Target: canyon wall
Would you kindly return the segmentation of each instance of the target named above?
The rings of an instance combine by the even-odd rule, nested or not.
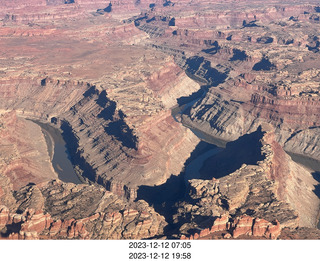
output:
[[[211,62],[211,67],[225,73],[230,77],[216,86],[209,87],[206,95],[194,104],[190,110],[186,111],[182,118],[184,123],[218,138],[226,140],[233,140],[246,133],[254,131],[263,122],[267,122],[276,126],[277,139],[286,150],[316,158],[320,157],[318,144],[319,118],[318,71],[314,69],[315,63],[311,57],[315,54],[306,49],[308,35],[298,32],[298,38],[289,45],[282,42],[278,45],[281,34],[274,31],[268,35],[272,40],[262,48],[261,43],[253,43],[253,36],[252,32],[261,30],[249,28],[238,34],[242,38],[236,39],[231,32],[223,34],[220,38],[214,38],[218,42],[213,42],[202,51],[201,56],[195,56],[186,60],[187,69],[196,66],[194,70],[189,70],[192,78],[205,84],[210,83],[210,76],[204,63]],[[250,37],[250,41],[245,42],[258,50],[253,51],[246,48],[232,47],[233,43],[243,45],[239,42]],[[196,42],[189,41],[189,46],[199,49],[207,43],[203,40]],[[222,40],[226,39],[232,36],[231,40]],[[193,64],[187,65],[191,60]]]
[[[187,75],[208,90],[207,94],[194,104],[190,110],[186,110],[182,116],[182,123],[224,140],[233,140],[246,133],[254,131],[264,121],[276,126],[277,141],[289,151],[306,155],[315,159],[320,156],[318,144],[319,92],[317,85],[319,75],[313,55],[318,55],[315,18],[318,12],[317,6],[312,3],[301,2],[295,5],[288,3],[268,4],[263,8],[257,8],[261,2],[236,1],[235,8],[231,8],[229,3],[221,3],[218,11],[213,3],[202,1],[190,2],[186,1],[177,3],[166,13],[160,10],[143,13],[135,19],[136,26],[149,35],[152,47],[174,56],[176,63],[186,71]],[[176,11],[180,16],[174,15]]]
[[[70,183],[65,183],[58,180],[36,185],[30,185],[23,187],[18,191],[8,190],[5,197],[11,196],[11,203],[7,200],[3,202],[3,195],[0,199],[2,204],[7,203],[0,206],[0,238],[5,239],[139,239],[162,235],[165,224],[164,218],[158,214],[145,202],[141,200],[130,205],[119,198],[111,192],[107,192],[104,188],[94,185],[77,185]],[[9,181],[1,173],[0,178],[0,187]],[[6,205],[12,203],[7,207]]]
[[[1,174],[9,178],[11,183],[13,184],[13,189],[17,189],[30,183],[39,183],[53,179],[58,177],[51,164],[51,158],[49,154],[45,138],[39,126],[32,122],[18,117],[15,111],[9,112],[11,113],[0,114],[0,135],[1,139],[0,143],[1,151],[0,162],[1,160],[0,169]]]
[[[199,140],[191,131],[183,127],[172,118],[170,108],[176,103],[176,99],[182,95],[188,95],[198,89],[199,85],[188,78],[184,71],[173,63],[173,57],[139,47],[123,47],[124,51],[137,50],[130,56],[123,56],[122,52],[114,52],[115,48],[106,47],[88,51],[87,47],[79,45],[80,49],[69,51],[78,53],[79,57],[83,55],[88,55],[86,62],[81,59],[75,59],[71,54],[62,56],[59,45],[52,47],[51,52],[56,52],[57,56],[49,56],[39,48],[37,52],[44,54],[33,59],[24,53],[22,60],[37,59],[30,68],[22,67],[21,71],[15,68],[12,73],[9,68],[5,70],[5,75],[0,81],[2,87],[0,93],[1,107],[3,111],[15,110],[18,115],[27,118],[36,119],[62,129],[68,147],[73,159],[73,164],[81,168],[85,177],[102,185],[109,190],[119,195],[134,200],[138,186],[143,185],[158,185],[163,183],[172,175],[179,175],[184,163]],[[41,65],[49,60],[53,62],[58,61],[59,66],[47,66],[45,74]],[[103,59],[97,60],[93,65],[90,60],[102,55],[107,58],[108,63]],[[17,47],[13,46],[6,54],[14,53]],[[14,74],[29,74],[29,76],[18,77]],[[89,65],[83,68],[83,62]],[[33,41],[31,36],[26,41]],[[62,73],[67,69],[70,73]],[[121,66],[124,70],[118,71]]]
[[[235,238],[241,235],[249,235],[276,238],[280,235],[281,228],[289,228],[306,227],[315,228],[318,222],[318,216],[320,200],[314,192],[317,181],[313,179],[311,173],[303,167],[292,161],[275,140],[275,134],[270,126],[263,126],[256,132],[244,136],[235,141],[228,144],[226,150],[208,159],[206,164],[210,164],[207,173],[206,180],[194,179],[190,181],[190,201],[181,202],[175,218],[184,222],[180,229],[182,235],[191,229],[209,229],[208,233],[202,232],[203,237],[218,231],[228,232]],[[219,164],[230,164],[230,160],[226,156],[234,159],[234,165],[238,162],[237,158],[241,157],[241,151],[246,147],[250,150],[256,150],[256,143],[260,143],[260,152],[262,157],[254,164],[244,164],[232,173],[222,174],[219,168]],[[277,234],[267,233],[267,227],[276,220],[277,226]],[[254,229],[259,226],[260,219],[263,224],[264,229],[257,228],[260,232],[255,234]],[[212,220],[215,220],[212,227],[207,227]],[[241,222],[249,224],[240,226]],[[257,157],[256,152],[252,157]],[[222,216],[224,221],[220,220]],[[248,230],[244,229],[246,225]],[[221,226],[217,226],[218,222]]]
[[[179,210],[170,209],[170,221],[179,228],[175,238],[211,237],[211,233],[224,231],[224,238],[250,237],[279,238],[285,229],[288,237],[294,236],[294,229],[316,235],[312,230],[316,226],[319,200],[314,191],[317,184],[310,172],[292,161],[282,148],[318,159],[320,155],[319,140],[319,88],[320,72],[317,68],[320,42],[318,37],[319,9],[318,3],[313,1],[286,2],[244,1],[189,1],[135,0],[112,1],[77,0],[17,1],[0,1],[0,16],[2,24],[0,31],[0,134],[2,138],[0,186],[0,221],[1,237],[16,239],[56,238],[115,239],[152,238],[164,236],[165,219],[144,201],[135,201],[138,187],[146,186],[151,188],[165,186],[170,177],[181,174],[192,152],[196,153],[199,140],[187,126],[216,138],[234,142],[228,144],[224,152],[206,161],[200,172],[201,179],[190,180],[190,197],[172,204]],[[50,159],[40,127],[26,119],[35,119],[60,129],[66,140],[73,164],[88,184],[77,185],[59,181],[50,164]],[[172,107],[181,112],[172,117]],[[274,131],[265,127],[265,123],[272,124]],[[190,233],[191,229],[205,232]]]

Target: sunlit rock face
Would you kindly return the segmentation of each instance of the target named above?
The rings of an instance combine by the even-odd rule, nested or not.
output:
[[[219,236],[217,232],[228,232],[235,238],[246,235],[258,237],[277,238],[281,233],[281,228],[291,228],[304,227],[315,228],[318,222],[317,218],[320,200],[314,192],[317,182],[309,171],[293,161],[275,140],[275,135],[270,125],[261,127],[255,132],[241,137],[237,140],[228,144],[226,150],[208,159],[205,164],[208,169],[203,179],[194,179],[190,181],[189,190],[190,200],[181,203],[176,215],[176,221],[191,216],[191,221],[185,223],[181,226],[180,231],[190,237],[187,231],[194,229],[210,229],[205,233],[196,237],[210,237]],[[242,153],[246,153],[249,157],[251,150],[256,152],[251,154],[252,160],[250,164],[237,165],[244,160]],[[221,171],[227,167],[237,169],[231,173]],[[214,220],[213,226],[208,228],[208,224]],[[268,231],[268,227],[274,229],[276,233]],[[224,216],[224,222],[219,218]],[[255,151],[258,147],[260,152]]]
[[[186,162],[200,141],[189,127],[215,138],[239,142],[248,134],[255,134],[261,124],[269,123],[274,130],[270,133],[266,130],[257,146],[244,158],[249,158],[258,151],[263,157],[243,167],[239,166],[228,173],[228,165],[221,171],[227,175],[212,180],[205,176],[190,182],[191,197],[201,202],[200,207],[184,201],[186,215],[210,214],[218,223],[201,228],[208,229],[199,236],[184,233],[195,224],[193,219],[186,220],[186,225],[173,232],[177,238],[209,236],[212,229],[227,229],[225,238],[258,235],[265,238],[281,238],[281,230],[286,231],[283,237],[293,238],[297,227],[297,237],[306,237],[306,232],[317,238],[317,233],[311,231],[316,225],[318,199],[313,192],[317,183],[312,178],[310,172],[293,162],[283,150],[319,159],[320,154],[319,141],[319,51],[320,41],[318,36],[319,8],[317,1],[213,1],[121,0],[117,1],[83,0],[26,0],[0,1],[0,135],[1,139],[0,214],[1,236],[14,239],[57,238],[149,238],[166,236],[164,218],[144,201],[135,202],[139,188],[165,185],[172,175],[182,177]],[[66,140],[70,158],[82,180],[92,185],[78,185],[61,182],[52,167],[50,155],[41,128],[28,119],[37,120],[57,128]],[[203,168],[214,168],[220,158],[206,161]],[[181,217],[176,213],[170,213],[172,222],[178,222]],[[13,222],[22,228],[11,234],[10,228]],[[229,151],[228,161],[233,162],[238,158]],[[215,190],[211,187],[223,189],[223,195]],[[172,107],[182,113],[172,113]],[[86,199],[95,203],[89,206]],[[239,228],[252,226],[249,230]],[[264,203],[257,207],[258,200]]]
[[[163,229],[166,224],[163,218],[150,207],[146,202],[141,200],[134,203],[129,203],[122,200],[112,193],[99,186],[85,184],[77,185],[56,180],[49,182],[41,183],[37,185],[31,185],[25,186],[16,191],[10,191],[14,194],[15,202],[11,201],[10,207],[7,207],[8,201],[1,201],[0,212],[0,221],[1,239],[139,239],[153,237],[157,235],[163,235]],[[4,176],[0,175],[0,189],[4,184]],[[7,196],[13,196],[8,193]]]
[[[0,170],[1,174],[9,178],[15,190],[30,183],[38,183],[58,178],[58,176],[53,169],[47,148],[45,138],[39,126],[32,122],[18,117],[15,111],[14,111],[0,115],[0,135],[1,139],[0,143],[1,149],[1,161]]]
[[[84,176],[101,184],[106,188],[120,196],[135,199],[137,189],[139,185],[151,185],[164,183],[171,175],[178,175],[198,140],[191,132],[174,121],[171,115],[170,108],[176,105],[176,98],[190,94],[198,89],[199,85],[190,79],[180,67],[174,63],[173,57],[136,44],[149,37],[131,22],[124,22],[111,16],[91,13],[82,6],[93,3],[92,8],[99,8],[99,1],[85,1],[66,4],[52,1],[38,9],[32,9],[36,12],[50,11],[61,14],[60,9],[70,12],[73,16],[42,17],[37,15],[31,22],[26,20],[7,21],[1,33],[9,41],[1,45],[8,59],[16,62],[10,63],[4,62],[1,81],[1,109],[5,111],[15,110],[22,117],[37,119],[50,123],[56,123],[57,128],[62,128],[64,135],[75,142],[70,151],[76,160],[75,164],[86,169]],[[113,7],[128,4],[122,1],[113,3]],[[149,3],[140,4],[145,7],[149,10]],[[12,7],[11,12],[18,12],[17,8]],[[53,25],[48,21],[52,21],[59,24]],[[134,4],[135,9],[141,9]]]

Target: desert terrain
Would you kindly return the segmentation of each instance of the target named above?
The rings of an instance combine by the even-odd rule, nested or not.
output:
[[[137,0],[104,1],[100,0],[0,0],[0,239],[319,239],[320,182],[320,37],[319,33],[320,7],[316,1],[275,1]]]

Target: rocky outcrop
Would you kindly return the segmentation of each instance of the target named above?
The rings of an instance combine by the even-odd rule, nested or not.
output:
[[[148,87],[160,98],[162,103],[165,107],[169,109],[177,105],[177,99],[184,96],[190,95],[194,92],[198,90],[200,87],[196,82],[192,80],[181,70],[179,66],[175,64],[171,57],[162,67],[161,69],[150,76],[148,80]]]
[[[171,174],[179,174],[183,163],[181,159],[181,155],[185,154],[187,158],[188,151],[192,150],[194,145],[199,141],[190,131],[184,129],[177,123],[173,120],[169,111],[160,112],[145,120],[138,128],[134,129],[128,126],[126,117],[121,110],[117,109],[117,104],[108,98],[105,91],[100,92],[93,88],[89,90],[87,95],[74,106],[71,109],[64,117],[68,122],[61,125],[66,138],[75,142],[69,147],[74,155],[73,158],[78,161],[80,167],[88,163],[91,167],[88,177],[105,186],[108,190],[131,199],[135,199],[137,185],[143,185],[160,184],[164,182],[169,178]]]
[[[84,176],[103,185],[109,190],[117,194],[135,200],[137,187],[143,185],[152,185],[164,183],[172,174],[177,175],[181,172],[184,162],[199,141],[197,137],[190,131],[175,122],[171,115],[170,109],[181,95],[188,95],[198,89],[199,85],[190,80],[183,71],[173,61],[173,57],[156,52],[161,62],[156,61],[153,50],[146,51],[141,47],[122,47],[129,52],[132,48],[137,51],[132,52],[134,57],[125,56],[125,60],[119,59],[119,54],[108,47],[104,47],[110,60],[116,61],[105,66],[101,59],[101,68],[90,67],[89,62],[84,72],[82,67],[83,59],[78,60],[79,64],[75,65],[72,57],[49,57],[43,52],[44,57],[38,56],[38,62],[32,65],[34,76],[19,78],[9,72],[1,80],[1,89],[0,93],[1,109],[8,111],[15,110],[19,116],[37,119],[63,129],[64,135],[67,139],[70,152],[73,156],[73,164],[78,166],[83,170]],[[68,69],[61,63],[58,67],[47,68],[55,77],[42,74],[36,64],[48,63],[44,59],[61,59],[69,65]],[[86,50],[90,55],[96,56],[95,51]],[[127,70],[117,71],[119,67],[125,67]],[[70,74],[65,74],[64,69],[71,70]],[[12,69],[16,74],[19,69]],[[108,77],[104,74],[109,71]],[[167,70],[168,65],[172,70]]]
[[[206,30],[202,29],[184,30],[187,25],[181,25],[175,28],[176,42],[184,41],[189,49],[198,50],[202,47],[202,57],[211,62],[211,66],[221,72],[228,68],[228,79],[217,86],[211,83],[208,93],[193,105],[183,116],[183,121],[185,125],[191,126],[217,138],[228,140],[234,140],[243,134],[252,132],[263,122],[268,122],[276,127],[277,140],[287,151],[307,155],[316,159],[319,158],[318,135],[319,98],[317,84],[319,75],[313,58],[314,52],[310,52],[311,46],[316,47],[316,43],[312,45],[312,41],[316,41],[311,30],[292,29],[291,25],[298,23],[288,17],[285,23],[277,15],[279,11],[285,18],[286,14],[285,8],[275,8],[272,17],[272,21],[264,21],[262,16],[254,15],[257,26],[241,28],[213,30],[208,31],[211,42],[206,39]],[[314,6],[301,6],[297,8],[288,8],[288,12],[298,12],[299,17],[307,16],[314,12]],[[208,84],[210,78],[202,68],[202,78],[193,77],[203,84]],[[238,49],[246,53],[245,59],[234,59],[234,51]],[[267,35],[258,23],[267,24],[270,30]],[[311,28],[306,19],[301,22],[304,28]],[[290,28],[286,35],[282,32],[283,28]],[[267,9],[264,14],[270,16],[271,9]],[[265,45],[262,52],[260,45]],[[191,55],[187,60],[192,58],[197,63]]]
[[[8,113],[0,114],[0,146],[1,150],[0,157],[0,172],[11,180],[13,185],[13,189],[17,189],[31,182],[34,183],[38,183],[58,178],[57,173],[53,170],[45,138],[39,126],[32,122],[18,117],[15,111]]]
[[[314,190],[317,183],[312,177],[311,173],[291,160],[275,140],[275,135],[270,126],[263,126],[259,131],[242,137],[238,140],[227,145],[226,150],[207,160],[208,168],[207,178],[211,175],[210,180],[195,179],[190,181],[190,202],[181,202],[175,220],[184,220],[185,225],[181,226],[180,231],[185,234],[190,228],[203,230],[207,231],[206,235],[218,231],[226,231],[235,238],[241,235],[252,235],[270,238],[278,238],[280,230],[286,227],[290,228],[307,227],[315,228],[318,222],[317,218],[320,202]],[[255,158],[256,163],[244,164],[232,174],[221,172],[224,167],[223,161],[230,165],[230,159],[225,157],[231,156],[235,167],[242,162],[241,155],[238,163],[236,154],[242,155],[246,146],[253,149],[259,146],[262,158]],[[206,225],[212,218],[215,219],[208,231]],[[253,157],[257,157],[255,152]],[[243,214],[248,215],[243,218]]]
[[[251,134],[227,146],[227,150],[208,161],[200,171],[202,180],[192,180],[190,184],[191,198],[183,202],[172,220],[182,225],[178,237],[182,234],[189,236],[192,228],[201,230],[196,237],[206,237],[211,230],[227,229],[225,238],[250,236],[277,237],[279,228],[287,227],[289,238],[293,230],[306,231],[301,226],[315,227],[318,204],[318,199],[312,191],[316,184],[309,172],[291,161],[282,149],[319,158],[319,75],[318,65],[319,45],[318,32],[319,8],[317,2],[303,0],[298,3],[268,2],[254,1],[209,1],[125,0],[113,1],[91,0],[56,0],[0,1],[0,53],[0,110],[8,115],[1,119],[7,131],[0,129],[1,146],[0,165],[0,199],[2,232],[3,237],[31,239],[41,238],[151,238],[162,235],[163,221],[144,201],[133,202],[139,186],[151,187],[165,183],[171,175],[179,175],[199,140],[193,133],[178,122],[223,140],[235,140],[246,134]],[[42,137],[39,129],[25,118],[36,119],[61,129],[68,142],[68,148],[74,164],[87,182],[102,185],[109,193],[99,186],[79,185],[48,181],[54,178],[42,140],[30,139],[32,134]],[[275,133],[256,132],[258,126],[266,122],[275,126]],[[173,119],[170,109],[178,104],[180,113]],[[251,137],[255,142],[255,148],[249,152]],[[15,121],[12,111],[18,116]],[[214,173],[205,172],[211,168]]]
[[[222,232],[224,239],[236,238],[240,238],[244,236],[248,236],[252,238],[256,238],[277,239],[281,233],[281,228],[279,223],[276,219],[274,222],[269,222],[265,220],[244,215],[235,219],[231,219],[227,216],[223,216],[215,220],[211,228],[204,229],[199,232],[194,234],[189,237],[181,236],[180,240],[204,239],[208,239],[214,237],[213,233],[214,234],[218,234]]]
[[[70,183],[66,183],[56,180],[56,181],[23,187],[19,190],[14,192],[16,201],[16,208],[10,211],[5,205],[0,206],[0,222],[1,238],[14,239],[135,239],[148,238],[161,235],[165,224],[164,218],[158,214],[145,202],[141,200],[137,202],[129,204],[120,199],[115,195],[98,186],[88,185],[75,185]]]
[[[320,231],[319,229],[301,228],[295,229],[291,229],[285,228],[287,229],[283,229],[279,239],[287,239],[285,240],[292,239],[296,239],[300,240],[307,239],[319,239],[320,237]]]
[[[0,175],[0,204],[3,205],[8,206],[10,210],[12,210],[16,209],[17,206],[16,201],[13,194],[13,186],[8,177],[3,175]],[[7,222],[7,218],[6,213],[5,215],[1,215],[1,224],[5,224]]]

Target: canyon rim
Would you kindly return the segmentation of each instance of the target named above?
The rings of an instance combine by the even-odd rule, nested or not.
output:
[[[139,0],[106,1],[102,0],[0,0],[0,239],[272,239],[319,239],[320,181],[320,36],[320,7],[317,1],[273,1]]]

